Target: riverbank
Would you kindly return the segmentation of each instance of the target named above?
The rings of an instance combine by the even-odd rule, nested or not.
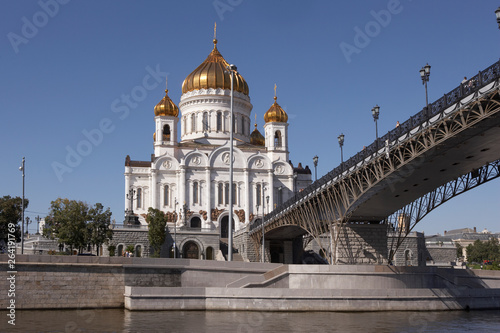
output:
[[[104,308],[125,308],[131,310],[226,310],[319,311],[385,311],[392,310],[419,311],[461,309],[500,309],[500,272],[431,267],[401,267],[381,265],[288,265],[265,263],[225,262],[179,259],[17,255],[16,260],[16,291],[15,300],[17,309],[67,309]],[[2,276],[0,290],[8,290],[7,279]],[[0,255],[0,265],[7,266],[7,255]],[[1,297],[0,307],[6,309],[8,299]]]

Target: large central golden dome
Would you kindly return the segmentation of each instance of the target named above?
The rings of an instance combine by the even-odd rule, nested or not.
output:
[[[213,39],[214,47],[212,51],[208,56],[205,61],[198,66],[192,73],[187,76],[182,85],[182,93],[186,93],[195,90],[212,88],[215,89],[219,88],[231,90],[231,79],[230,74],[226,69],[229,64],[227,62],[220,53],[216,47],[217,39]],[[239,73],[235,73],[234,78],[234,90],[242,93],[248,96],[249,90],[247,83]]]

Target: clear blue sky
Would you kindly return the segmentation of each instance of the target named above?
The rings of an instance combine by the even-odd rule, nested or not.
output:
[[[52,200],[61,197],[86,201],[91,204],[98,202],[111,209],[117,222],[123,222],[124,200],[124,161],[127,154],[136,160],[149,160],[153,150],[154,106],[164,95],[164,80],[157,84],[154,78],[143,84],[149,68],[168,74],[170,97],[178,105],[183,79],[202,62],[212,49],[213,25],[217,22],[218,48],[227,61],[236,65],[249,84],[251,101],[262,133],[263,115],[272,103],[274,83],[278,85],[278,102],[289,113],[290,159],[312,167],[312,156],[319,155],[318,177],[340,164],[340,151],[336,138],[342,131],[345,135],[344,155],[346,159],[373,141],[375,130],[370,108],[380,105],[379,134],[383,134],[421,109],[425,103],[425,94],[418,70],[428,62],[432,66],[429,84],[429,98],[432,102],[458,85],[464,76],[470,77],[498,60],[500,55],[500,34],[494,13],[499,1],[387,1],[257,1],[253,0],[187,1],[131,1],[5,0],[0,3],[0,113],[0,195],[20,196],[22,192],[21,159],[26,156],[26,196],[30,201],[27,217],[45,216]],[[431,234],[462,227],[474,227],[500,231],[500,181],[496,180],[450,201],[426,217],[415,229]],[[106,130],[102,137],[94,136],[95,144],[84,147],[85,131],[91,132],[100,126]],[[124,94],[137,96],[128,107],[129,113],[115,112]],[[68,148],[75,150],[80,146],[87,155],[67,163]],[[58,163],[68,168],[59,178],[52,167]],[[367,29],[369,39],[356,39],[357,31]],[[340,45],[357,47],[356,52],[343,52]]]

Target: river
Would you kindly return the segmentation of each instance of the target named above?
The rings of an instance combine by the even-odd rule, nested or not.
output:
[[[500,310],[478,311],[402,312],[294,312],[250,312],[240,311],[236,312],[226,311],[129,311],[120,309],[95,310],[41,310],[37,311],[21,310],[16,311],[16,325],[12,326],[7,323],[7,311],[0,311],[2,320],[0,327],[2,332],[42,332],[47,333],[66,332],[169,332],[188,333],[201,332],[239,332],[243,333],[258,332],[394,332],[498,332],[500,325]]]

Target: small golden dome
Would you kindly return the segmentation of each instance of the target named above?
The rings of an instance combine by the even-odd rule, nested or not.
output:
[[[250,138],[250,144],[258,146],[265,146],[265,139],[263,135],[261,134],[257,128],[257,124],[255,124],[255,128],[253,132],[251,133]]]
[[[168,94],[168,90],[165,90],[165,95],[161,101],[154,107],[154,110],[155,116],[170,116],[177,117],[179,113],[179,109],[169,97]]]
[[[288,119],[288,115],[287,114],[281,107],[277,102],[277,98],[278,97],[274,96],[274,102],[273,104],[265,114],[264,119],[266,123],[273,122],[279,122],[286,123]]]
[[[182,93],[186,93],[195,90],[212,88],[215,89],[219,88],[231,90],[231,75],[227,71],[227,66],[229,65],[217,49],[217,39],[213,39],[214,47],[212,51],[208,56],[205,61],[198,66],[192,73],[187,76],[182,85]],[[249,96],[249,90],[248,85],[242,76],[237,71],[234,76],[234,90]]]

